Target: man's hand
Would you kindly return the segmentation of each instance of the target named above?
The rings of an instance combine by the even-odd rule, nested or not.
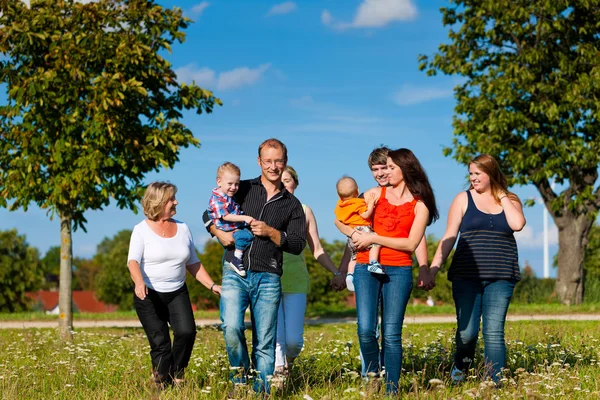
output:
[[[261,236],[265,237],[270,236],[271,232],[272,232],[273,228],[268,225],[263,221],[253,220],[250,226],[252,233],[256,236]]]
[[[233,232],[226,232],[219,229],[215,229],[214,234],[222,245],[224,247],[229,247],[234,245],[235,243],[233,236]]]

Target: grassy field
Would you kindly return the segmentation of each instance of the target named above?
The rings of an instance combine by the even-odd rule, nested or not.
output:
[[[230,372],[221,332],[212,327],[199,330],[184,386],[158,392],[152,385],[148,343],[141,329],[96,329],[76,330],[73,343],[64,344],[58,341],[56,329],[0,330],[0,391],[2,399],[229,399],[256,398],[247,386],[231,387],[227,378]],[[451,387],[448,377],[451,361],[454,326],[450,324],[436,325],[409,325],[404,328],[404,372],[401,380],[402,398],[423,399],[465,399],[472,398],[495,399],[591,399],[600,397],[600,332],[597,322],[513,322],[507,324],[508,370],[501,388],[494,388],[479,379],[477,368],[470,373],[466,383]],[[364,384],[360,376],[360,365],[357,346],[356,327],[352,324],[307,326],[305,348],[293,369],[291,378],[271,395],[273,399],[338,399],[385,398],[376,381]]]
[[[576,313],[587,314],[600,313],[600,304],[596,303],[592,303],[570,306],[554,303],[547,304],[510,304],[509,314],[514,315],[549,314],[572,314]],[[136,311],[119,311],[110,313],[74,313],[74,320],[126,320],[137,319]],[[421,315],[454,315],[455,310],[453,305],[446,305],[431,307],[424,305],[408,305],[406,315],[408,316]],[[27,312],[23,313],[0,313],[0,321],[48,321],[57,319],[57,315],[50,315],[40,312]],[[356,317],[356,310],[353,308],[346,308],[334,311],[328,310],[319,311],[317,309],[307,313],[307,317]],[[200,310],[195,313],[196,319],[219,319],[219,310]]]

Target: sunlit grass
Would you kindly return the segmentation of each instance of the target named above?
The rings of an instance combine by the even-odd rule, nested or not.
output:
[[[226,379],[230,372],[221,331],[211,328],[200,328],[184,386],[159,392],[152,386],[148,343],[142,329],[93,329],[75,330],[73,343],[62,344],[55,329],[0,330],[0,391],[2,399],[145,399],[149,398],[172,399],[242,399],[255,397],[247,386],[233,388]],[[473,398],[500,399],[526,398],[535,399],[573,398],[590,399],[600,397],[600,333],[597,322],[555,322],[511,322],[507,323],[508,369],[501,389],[480,381],[478,367],[470,372],[466,383],[455,387],[450,384],[448,373],[451,367],[454,331],[453,324],[407,325],[404,330],[404,372],[400,381],[403,397],[419,399]],[[307,326],[305,337],[305,348],[293,369],[291,378],[272,394],[272,398],[313,399],[339,399],[384,398],[383,392],[377,382],[364,383],[361,377],[355,324]],[[482,360],[480,347],[477,361]]]

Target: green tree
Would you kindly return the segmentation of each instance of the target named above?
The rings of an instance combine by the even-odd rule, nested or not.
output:
[[[205,243],[202,253],[198,255],[203,265],[214,281],[219,284],[222,280],[222,259],[224,250],[220,243],[216,240],[210,240]],[[190,274],[186,273],[186,281],[190,295],[191,302],[196,305],[199,309],[215,309],[219,307],[219,296],[209,291]]]
[[[84,4],[69,0],[31,0],[31,10],[19,1],[0,2],[0,83],[7,87],[7,104],[0,107],[0,206],[14,210],[35,204],[61,219],[61,255],[59,309],[59,329],[62,338],[70,339],[72,327],[71,290],[72,229],[85,226],[84,211],[104,208],[113,199],[118,207],[136,209],[135,204],[141,193],[145,173],[174,166],[182,147],[199,146],[199,142],[181,121],[183,109],[195,110],[198,114],[211,111],[216,104],[222,104],[211,92],[194,85],[179,84],[171,65],[163,56],[173,43],[185,41],[184,29],[192,22],[183,16],[181,9],[165,9],[151,0],[101,0]]]
[[[307,310],[317,310],[321,311],[329,308],[343,306],[349,294],[346,290],[337,292],[330,287],[332,274],[317,262],[308,246],[304,249],[304,254],[310,279],[310,291],[307,296]],[[346,242],[337,240],[332,243],[322,239],[321,242],[324,249],[335,265],[339,265],[345,249]]]
[[[37,249],[29,246],[24,235],[19,235],[15,229],[7,231],[0,231],[0,312],[15,312],[27,310],[31,301],[26,296],[26,292],[38,290],[41,286],[43,281],[43,274],[40,266],[39,257],[39,253]]]
[[[119,309],[124,310],[129,310],[133,309],[133,289],[134,285],[131,279],[127,265],[127,259],[131,234],[132,230],[122,230],[116,234],[113,238],[104,238],[102,242],[97,246],[96,254],[92,261],[100,268],[95,278],[96,295],[99,300],[108,303],[118,305]]]
[[[559,230],[558,277],[555,290],[564,304],[582,303],[584,251],[590,229],[600,206],[600,190],[596,186],[600,156],[600,67],[598,61],[599,48],[600,1],[536,0],[517,2],[454,0],[449,7],[441,8],[443,24],[449,28],[449,43],[440,45],[434,57],[420,56],[420,68],[432,76],[438,72],[465,77],[454,89],[457,102],[453,124],[455,137],[451,148],[445,148],[444,153],[465,164],[477,154],[489,153],[498,159],[512,184],[533,184],[539,191]],[[551,181],[558,182],[563,192],[554,192]]]
[[[96,275],[99,273],[100,269],[99,265],[92,259],[78,258],[77,256],[73,261],[74,268],[73,269],[73,290],[78,290],[95,291],[95,283]]]
[[[60,246],[51,246],[47,251],[44,256],[41,260],[41,268],[43,272],[44,280],[43,288],[47,290],[50,289],[57,289],[60,272]]]

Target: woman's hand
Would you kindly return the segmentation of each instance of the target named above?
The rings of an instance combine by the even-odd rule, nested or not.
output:
[[[137,283],[136,282],[134,291],[136,295],[140,300],[144,300],[148,293],[148,290],[144,282],[142,281],[141,283]]]
[[[417,280],[417,287],[427,291],[433,289],[435,286],[435,275],[431,273],[430,269],[426,266],[421,266],[419,270],[419,274]]]
[[[359,231],[353,231],[351,238],[355,247],[359,250],[364,250],[369,246],[374,243],[375,234],[371,233],[367,233]]]
[[[211,289],[211,290],[214,294],[221,295],[221,291],[222,289],[221,285],[217,285],[215,284]]]

